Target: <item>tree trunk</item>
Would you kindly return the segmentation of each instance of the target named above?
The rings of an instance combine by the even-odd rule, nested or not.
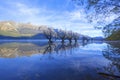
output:
[[[75,43],[77,43],[77,39],[73,39],[75,40]]]
[[[53,43],[52,39],[50,37],[49,42],[49,43]]]
[[[72,39],[69,39],[70,45],[72,43]]]
[[[64,43],[64,39],[63,38],[61,42]]]

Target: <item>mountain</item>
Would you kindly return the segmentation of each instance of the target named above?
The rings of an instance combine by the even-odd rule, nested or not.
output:
[[[32,23],[17,23],[13,21],[1,21],[0,24],[0,35],[2,36],[17,37],[28,37],[29,36],[30,37],[43,32],[43,30],[47,30],[49,28],[47,26],[43,25],[40,26],[31,24]]]
[[[105,39],[109,40],[113,41],[111,40],[116,41],[120,40],[120,30],[118,30],[116,31],[110,35],[110,36]]]
[[[93,40],[104,40],[104,38],[100,36],[96,37],[92,37]]]

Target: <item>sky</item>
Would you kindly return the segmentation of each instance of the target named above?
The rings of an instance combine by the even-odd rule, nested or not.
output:
[[[80,34],[87,35],[93,37],[99,36],[103,36],[103,34],[101,30],[95,29],[93,24],[87,22],[87,20],[83,11],[82,10],[84,9],[78,9],[71,0],[0,0],[0,21],[10,21],[8,20],[19,22],[27,23],[29,22],[33,24],[42,25],[49,25],[51,27],[60,29],[71,30],[75,32],[82,33]]]

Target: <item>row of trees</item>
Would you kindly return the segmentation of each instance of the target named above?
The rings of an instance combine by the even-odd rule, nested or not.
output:
[[[47,30],[44,30],[43,33],[48,40],[49,40],[49,43],[52,43],[54,41],[52,40],[60,39],[63,44],[65,41],[65,40],[69,40],[70,43],[72,43],[72,40],[75,40],[76,43],[80,36],[80,34],[75,32],[63,30],[59,29],[61,30],[55,30],[51,28],[47,28]]]

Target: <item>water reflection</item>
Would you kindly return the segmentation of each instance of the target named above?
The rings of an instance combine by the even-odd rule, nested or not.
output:
[[[109,44],[108,42],[107,48],[103,50],[103,56],[107,59],[111,61],[106,65],[108,66],[104,66],[100,71],[101,72],[97,72],[105,78],[111,80],[120,80],[120,42],[110,42]]]
[[[67,43],[62,44],[59,41],[55,43],[48,44],[47,42],[43,41],[36,41],[34,42],[6,42],[0,43],[0,80],[120,80],[119,76],[120,74],[120,43],[111,43],[113,42],[107,43],[100,42],[88,43],[82,42],[70,44],[66,42]]]
[[[36,42],[38,43],[30,42],[26,42],[28,43],[22,42],[12,42],[8,43],[0,44],[0,57],[5,58],[11,58],[23,56],[30,56],[34,54],[46,54],[47,53],[52,54],[54,52],[58,54],[62,51],[71,50],[71,52],[74,47],[78,47],[80,45],[78,43],[72,44],[62,44],[58,42],[59,43],[54,43],[46,44],[46,42]]]
[[[9,58],[11,58],[23,56],[31,56],[32,54],[39,53],[43,53],[44,51],[45,46],[39,46],[39,47],[31,43],[4,43],[6,44],[1,44],[0,47],[0,57]]]

